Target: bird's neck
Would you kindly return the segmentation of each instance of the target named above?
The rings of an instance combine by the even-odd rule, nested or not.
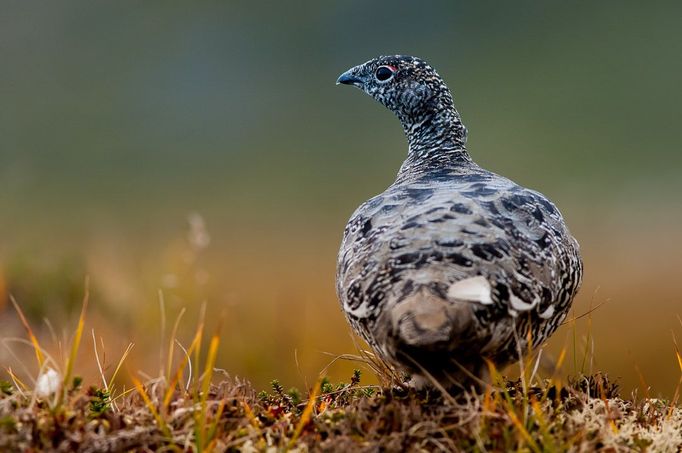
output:
[[[459,114],[454,107],[451,95],[448,92],[431,99],[420,109],[418,114],[404,115],[398,115],[408,140],[408,157],[401,170],[432,168],[437,169],[456,167],[471,161],[466,149],[467,130],[461,121]]]

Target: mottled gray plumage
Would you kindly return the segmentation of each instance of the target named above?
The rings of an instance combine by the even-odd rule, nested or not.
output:
[[[474,163],[465,149],[466,131],[453,104],[451,93],[435,70],[418,57],[392,56],[375,58],[342,74],[337,83],[355,85],[397,114],[408,138],[409,151],[393,185],[360,206],[348,221],[338,257],[337,290],[344,311],[352,327],[387,361],[419,378],[429,374],[448,386],[463,382],[473,376],[485,379],[487,358],[501,367],[518,358],[518,351],[544,342],[563,321],[582,280],[582,264],[576,240],[571,236],[557,208],[541,194],[484,169]]]

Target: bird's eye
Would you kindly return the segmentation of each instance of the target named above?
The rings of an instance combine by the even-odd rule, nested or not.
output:
[[[394,68],[387,66],[381,66],[376,70],[375,75],[377,80],[381,81],[385,81],[391,78],[395,72],[395,68]]]

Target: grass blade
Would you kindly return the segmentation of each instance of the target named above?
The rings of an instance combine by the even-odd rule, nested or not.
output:
[[[198,347],[201,336],[200,330],[198,330],[188,350],[186,350],[184,359],[180,364],[177,369],[173,379],[172,379],[167,388],[164,396],[163,403],[164,410],[166,410],[169,405],[173,395],[175,389],[184,372],[185,367],[189,365],[191,370],[190,356],[194,348]]]
[[[169,346],[167,360],[167,364],[166,377],[167,383],[171,378],[171,373],[174,354],[174,348],[178,330],[180,322],[186,310],[183,306],[180,312],[176,318],[171,334],[169,342]]]
[[[138,393],[144,401],[145,405],[149,410],[156,421],[158,426],[169,439],[171,437],[169,428],[164,420],[160,415],[156,409],[148,394],[144,388],[141,382],[135,377],[131,375],[131,379]]]
[[[308,402],[305,408],[290,440],[287,446],[287,450],[291,449],[295,444],[305,426],[306,426],[311,419],[315,404],[320,391],[321,383],[321,379],[318,379],[313,388],[309,396]]]
[[[81,311],[74,337],[72,341],[71,350],[68,358],[67,359],[63,381],[62,391],[57,402],[57,405],[61,404],[64,395],[64,391],[67,387],[72,375],[75,362],[78,352],[84,328],[85,316],[89,300],[89,279],[86,277],[85,286],[85,291],[83,299]]]
[[[200,411],[197,415],[196,426],[197,433],[196,438],[196,444],[199,452],[203,451],[210,440],[207,436],[206,430],[207,412],[207,401],[214,367],[217,355],[218,346],[220,341],[217,333],[212,336],[207,355],[207,358],[201,384],[201,392],[199,396],[200,404]]]
[[[26,330],[30,340],[33,346],[38,364],[41,369],[45,360],[45,359],[38,341],[21,309],[15,299],[11,294],[10,299],[14,307],[17,312],[21,322]]]

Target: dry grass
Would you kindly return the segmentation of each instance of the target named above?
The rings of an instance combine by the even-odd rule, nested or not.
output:
[[[56,409],[4,383],[0,400],[0,450],[113,451],[133,450],[208,451],[240,450],[255,451],[298,449],[348,451],[376,451],[381,448],[391,451],[414,449],[458,451],[591,451],[602,449],[609,451],[678,451],[682,446],[682,409],[660,400],[625,400],[620,398],[603,376],[597,375],[561,388],[550,384],[546,387],[532,387],[524,394],[519,381],[506,383],[504,390],[480,395],[460,395],[453,404],[437,394],[366,388],[357,383],[315,386],[307,401],[300,401],[295,391],[285,392],[274,383],[272,392],[258,394],[244,381],[224,376],[197,401],[190,392],[176,391],[167,410],[162,410],[164,387],[162,381],[153,381],[117,399],[117,410],[98,389],[68,388],[62,406]],[[598,396],[604,387],[608,388],[602,397]]]
[[[86,291],[82,310],[63,364],[53,359],[39,343],[18,304],[14,304],[29,338],[23,342],[33,349],[37,375],[23,380],[11,369],[5,370],[10,379],[0,383],[0,451],[238,451],[399,451],[403,450],[496,452],[515,451],[682,451],[682,408],[679,403],[680,385],[671,402],[647,397],[620,397],[617,386],[602,374],[582,375],[564,382],[554,372],[550,378],[539,378],[537,362],[531,355],[521,362],[519,380],[509,381],[491,367],[495,382],[482,393],[445,394],[442,390],[418,392],[397,386],[397,376],[367,353],[346,357],[360,362],[382,376],[383,386],[362,386],[360,370],[355,372],[347,383],[332,384],[323,377],[302,395],[297,389],[286,390],[274,380],[271,390],[257,393],[250,384],[214,367],[220,340],[219,330],[206,339],[205,358],[201,354],[205,334],[203,317],[190,344],[186,347],[175,338],[181,311],[163,345],[158,378],[128,372],[133,388],[121,387],[121,374],[132,345],[112,364],[103,363],[94,330],[92,336],[101,381],[84,384],[78,376],[76,358],[83,333],[88,296]],[[682,386],[682,358],[676,350]],[[566,355],[564,350],[556,366],[560,367]]]

